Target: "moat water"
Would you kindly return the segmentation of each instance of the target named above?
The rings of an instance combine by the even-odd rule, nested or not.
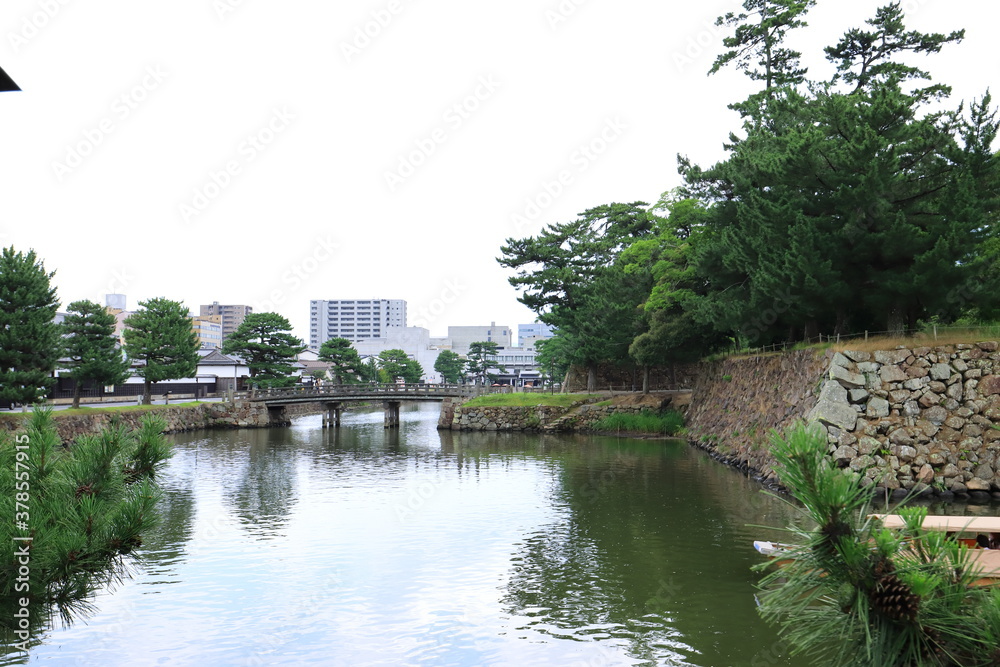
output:
[[[196,432],[174,436],[175,454],[162,476],[161,527],[146,538],[133,576],[93,600],[94,611],[70,625],[54,624],[36,632],[30,655],[7,653],[0,664],[116,665],[459,665],[686,665],[708,667],[797,665],[756,611],[753,539],[778,537],[781,533],[753,526],[785,526],[790,510],[754,483],[683,442],[600,437],[438,432],[436,405],[406,409],[399,431],[384,431],[381,412],[348,413],[341,430],[322,430],[320,416],[299,418],[287,429]]]

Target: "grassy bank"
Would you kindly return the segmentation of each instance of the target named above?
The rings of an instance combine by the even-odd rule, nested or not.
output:
[[[550,406],[567,408],[578,402],[599,398],[600,394],[554,394],[532,393],[505,393],[485,395],[475,398],[463,404],[463,407],[523,407]]]
[[[53,411],[53,417],[80,415],[86,415],[98,413],[142,413],[163,411],[168,409],[197,407],[206,403],[192,401],[191,402],[175,403],[164,405],[151,405],[147,406],[141,405],[98,407],[91,407],[83,406],[79,408]],[[31,412],[9,412],[0,414],[0,419],[22,419],[30,417]]]
[[[610,432],[628,432],[667,435],[676,435],[684,429],[684,416],[674,411],[668,411],[661,413],[656,413],[649,411],[644,411],[638,414],[611,414],[592,424],[590,428],[595,431]]]

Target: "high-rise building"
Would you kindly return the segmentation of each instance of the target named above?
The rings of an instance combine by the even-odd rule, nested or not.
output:
[[[223,332],[221,324],[218,317],[214,316],[210,317],[192,317],[192,329],[198,337],[198,341],[201,348],[221,348],[223,340]]]
[[[383,337],[389,327],[406,327],[407,316],[405,300],[371,299],[367,300],[310,300],[310,347],[317,350],[326,340],[339,337],[354,341]]]
[[[252,313],[252,307],[244,305],[220,305],[218,301],[211,304],[200,306],[200,317],[205,318],[221,318],[218,320],[222,327],[222,334],[223,340],[229,335],[235,331],[244,320],[248,314]]]
[[[518,347],[534,347],[534,342],[551,338],[554,334],[554,329],[551,325],[544,324],[536,320],[533,324],[518,324]]]
[[[501,349],[511,347],[511,328],[503,325],[498,326],[494,321],[488,326],[448,326],[447,347],[458,354],[463,355],[468,353],[470,345],[474,342],[489,342],[496,343]]]

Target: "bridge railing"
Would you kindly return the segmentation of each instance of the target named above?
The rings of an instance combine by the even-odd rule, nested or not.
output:
[[[327,384],[317,387],[270,388],[257,391],[253,397],[257,400],[271,400],[293,398],[352,396],[382,394],[394,396],[432,396],[436,395],[449,396],[472,397],[487,393],[491,388],[474,385],[410,384],[353,384],[349,385]],[[250,393],[244,391],[240,397],[250,397]]]

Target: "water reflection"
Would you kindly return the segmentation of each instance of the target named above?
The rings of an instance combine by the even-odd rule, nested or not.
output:
[[[784,525],[792,514],[786,505],[760,493],[758,486],[683,443],[519,434],[437,432],[435,406],[410,408],[398,432],[384,430],[381,410],[348,413],[341,429],[321,429],[319,417],[298,418],[289,430],[201,432],[176,436],[176,453],[163,477],[162,526],[144,545],[145,571],[94,601],[98,611],[86,624],[47,630],[30,659],[8,658],[0,664],[48,662],[106,666],[148,664],[158,659],[177,665],[319,664],[326,665],[611,665],[794,665],[755,611],[752,540],[780,536],[746,524]]]

